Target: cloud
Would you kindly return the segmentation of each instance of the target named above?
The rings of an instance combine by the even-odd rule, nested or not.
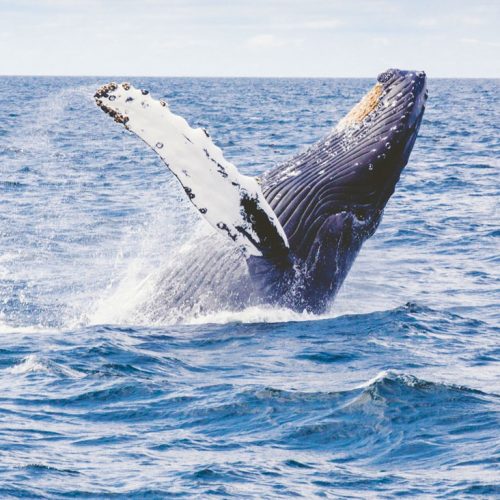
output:
[[[390,42],[389,38],[385,37],[374,37],[373,39],[372,37],[372,42],[377,45],[385,46],[389,46],[390,44]]]
[[[336,28],[343,25],[345,23],[339,19],[335,18],[331,18],[329,19],[317,20],[313,21],[309,21],[304,24],[305,29],[319,30],[324,29],[329,29]]]
[[[461,37],[460,42],[467,45],[479,45],[491,47],[500,47],[500,42],[494,42],[481,40],[474,38],[462,38]]]
[[[483,26],[488,23],[488,18],[483,16],[484,17],[472,16],[469,15],[465,16],[460,16],[459,19],[460,22],[468,26],[472,26],[476,27],[479,26]]]
[[[246,46],[250,48],[275,48],[282,47],[287,45],[287,41],[274,35],[270,34],[260,34],[249,38],[246,42]]]
[[[438,25],[438,21],[437,19],[433,17],[428,17],[430,18],[423,18],[418,20],[416,24],[420,27],[427,28],[432,28],[437,26]]]

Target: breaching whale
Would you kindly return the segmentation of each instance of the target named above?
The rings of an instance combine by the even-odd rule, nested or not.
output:
[[[171,112],[166,102],[154,100],[146,90],[139,90],[127,83],[103,85],[95,94],[96,104],[109,115],[139,137],[155,151],[180,182],[187,196],[199,213],[215,230],[212,237],[203,239],[191,253],[189,264],[167,269],[164,276],[155,284],[157,291],[155,303],[150,306],[152,316],[158,319],[163,308],[196,309],[198,313],[225,307],[234,309],[256,304],[271,304],[299,311],[322,313],[335,297],[364,241],[374,233],[381,219],[384,209],[408,160],[419,130],[427,97],[425,72],[390,69],[378,76],[376,84],[326,137],[283,164],[264,173],[258,178],[243,175],[226,159],[205,130],[191,128],[183,118]]]

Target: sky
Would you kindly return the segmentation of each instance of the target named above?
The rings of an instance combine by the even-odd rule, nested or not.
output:
[[[500,0],[192,0],[0,0],[0,75],[204,76],[353,77],[372,77],[389,67],[425,70],[430,77],[500,77]]]

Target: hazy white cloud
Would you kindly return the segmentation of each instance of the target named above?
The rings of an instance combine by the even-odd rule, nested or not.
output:
[[[459,16],[458,19],[462,24],[470,26],[482,26],[488,23],[488,17],[486,16],[468,15],[466,16]],[[497,18],[496,22],[500,21]]]
[[[437,26],[438,26],[438,19],[434,17],[425,17],[427,18],[422,18],[417,20],[416,25],[420,27],[427,28],[433,28]]]
[[[373,39],[372,37],[372,42],[375,44],[383,46],[387,46],[390,45],[390,39],[387,37],[374,37]]]
[[[467,45],[482,45],[488,47],[500,47],[500,42],[496,42],[480,40],[475,38],[462,38],[461,37],[460,42]]]
[[[474,38],[462,38],[461,37],[460,42],[466,44],[470,44],[474,45],[480,43],[479,40],[478,40]]]
[[[308,29],[316,30],[327,29],[333,29],[344,25],[345,24],[342,20],[334,18],[329,19],[325,19],[308,21],[309,22],[304,23],[304,27]]]
[[[250,38],[246,41],[246,46],[250,48],[275,48],[282,47],[287,45],[287,41],[276,36],[271,34],[260,34],[254,36]]]

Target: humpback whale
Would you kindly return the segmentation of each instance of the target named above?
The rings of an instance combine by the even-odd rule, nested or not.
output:
[[[283,164],[263,173],[259,178],[244,175],[226,159],[205,130],[191,128],[185,119],[171,112],[166,102],[153,99],[148,91],[137,89],[128,83],[103,85],[95,94],[96,104],[106,113],[149,145],[178,179],[185,193],[198,212],[214,229],[210,237],[204,237],[190,254],[189,262],[177,268],[170,267],[156,284],[157,300],[150,313],[157,319],[162,308],[197,309],[200,313],[224,307],[241,308],[256,304],[271,304],[296,310],[320,313],[328,308],[344,280],[364,241],[373,235],[411,153],[421,123],[427,97],[425,72],[390,69],[378,76],[375,85],[327,136]]]

